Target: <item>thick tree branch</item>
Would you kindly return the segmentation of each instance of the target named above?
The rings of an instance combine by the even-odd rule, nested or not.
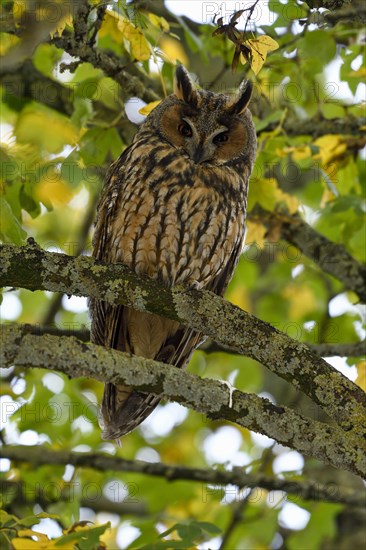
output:
[[[194,468],[157,463],[148,463],[141,461],[133,461],[98,453],[77,453],[70,451],[53,451],[43,446],[28,447],[20,446],[5,446],[1,448],[1,457],[20,462],[26,462],[37,466],[45,464],[64,465],[69,464],[78,467],[92,468],[101,471],[109,471],[130,472],[159,477],[163,477],[169,481],[184,480],[204,483],[216,486],[234,485],[241,489],[247,487],[256,487],[269,491],[283,491],[300,499],[342,503],[352,506],[363,507],[365,503],[365,493],[352,490],[347,487],[336,486],[334,483],[326,484],[315,482],[280,479],[273,478],[264,474],[246,474],[241,467],[234,467],[232,471]],[[216,488],[208,488],[207,493],[217,490]]]
[[[264,434],[287,446],[294,448],[303,454],[315,457],[338,468],[347,469],[366,477],[366,465],[361,455],[362,441],[351,438],[339,428],[308,419],[289,408],[272,404],[269,400],[228,388],[224,382],[201,378],[185,371],[151,360],[95,345],[82,343],[73,338],[59,338],[49,335],[39,336],[28,333],[18,325],[2,325],[2,344],[0,364],[4,367],[14,365],[25,368],[44,368],[63,372],[71,377],[85,376],[117,384],[126,384],[138,390],[152,393],[180,403],[215,420],[220,419],[234,422],[241,426]]]
[[[251,219],[256,219],[270,228],[273,227],[280,228],[282,238],[295,246],[309,258],[317,264],[321,269],[335,277],[343,283],[346,289],[354,291],[360,298],[362,302],[366,302],[366,266],[352,257],[342,245],[329,240],[314,229],[298,216],[292,216],[281,213],[269,212],[257,207],[255,213]]]
[[[0,286],[12,286],[35,290],[47,290],[101,299],[113,304],[121,303],[138,310],[154,313],[174,319],[207,335],[223,346],[256,359],[301,390],[320,406],[345,430],[358,441],[360,436],[364,437],[364,420],[366,412],[366,394],[357,386],[316,355],[305,345],[296,341],[273,327],[208,291],[186,290],[179,287],[169,289],[146,277],[139,277],[125,265],[107,265],[88,257],[71,257],[63,254],[49,253],[42,250],[34,243],[20,248],[9,245],[0,245]]]

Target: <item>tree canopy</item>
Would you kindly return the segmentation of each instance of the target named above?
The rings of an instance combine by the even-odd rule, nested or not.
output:
[[[0,277],[2,303],[0,475],[1,481],[0,544],[13,549],[182,548],[359,549],[365,538],[365,433],[365,313],[366,292],[365,171],[366,124],[364,96],[366,7],[360,0],[247,0],[243,3],[186,1],[184,14],[175,1],[19,0],[1,2],[1,180]],[[106,265],[89,258],[95,209],[108,167],[131,142],[139,122],[172,90],[176,63],[183,63],[203,88],[233,94],[244,78],[253,81],[254,93],[250,106],[258,135],[258,155],[250,183],[246,246],[224,300],[206,291],[168,289],[119,265]],[[88,296],[164,315],[205,333],[210,338],[195,352],[187,371],[89,344]],[[164,396],[165,400],[140,428],[123,438],[121,447],[102,441],[97,416],[104,380],[117,381]]]

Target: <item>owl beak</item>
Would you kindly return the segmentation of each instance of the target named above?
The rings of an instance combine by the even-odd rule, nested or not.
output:
[[[198,164],[205,162],[209,157],[205,148],[203,144],[199,144],[195,146],[194,146],[188,150],[189,157],[190,157],[192,161]]]

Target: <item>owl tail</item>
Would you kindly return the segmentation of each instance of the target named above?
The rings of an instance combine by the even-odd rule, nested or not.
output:
[[[121,385],[117,386],[108,382],[104,389],[104,393],[100,411],[99,422],[102,432],[102,438],[105,440],[115,440],[132,431],[146,419],[156,407],[162,398],[154,395],[131,390],[131,388]]]

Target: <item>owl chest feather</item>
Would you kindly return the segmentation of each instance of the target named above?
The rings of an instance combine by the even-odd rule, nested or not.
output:
[[[138,273],[145,273],[151,277],[161,280],[170,286],[176,284],[185,284],[201,288],[207,285],[224,267],[233,250],[242,242],[244,233],[244,224],[245,194],[238,192],[235,201],[229,199],[228,194],[230,187],[229,175],[223,176],[223,171],[198,166],[178,155],[166,162],[167,151],[157,150],[153,165],[146,163],[141,170],[141,161],[138,166],[131,162],[122,169],[123,186],[120,190],[111,229],[111,250],[115,251],[111,261],[125,263]]]

